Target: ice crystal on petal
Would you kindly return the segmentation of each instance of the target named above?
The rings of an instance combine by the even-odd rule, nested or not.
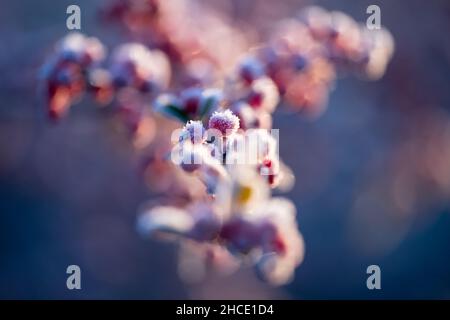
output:
[[[209,120],[209,128],[215,129],[220,131],[224,136],[228,136],[236,133],[239,128],[239,118],[235,115],[228,109],[224,111],[217,111],[213,113]]]

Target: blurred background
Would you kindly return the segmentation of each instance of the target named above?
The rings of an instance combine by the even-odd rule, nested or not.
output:
[[[72,110],[70,116],[56,125],[47,121],[43,104],[36,96],[36,73],[56,40],[66,34],[66,7],[71,4],[80,5],[82,13],[82,32],[100,38],[108,45],[127,40],[98,21],[97,11],[105,1],[8,1],[0,3],[0,203],[0,299],[242,299],[450,299],[450,37],[450,2],[443,0],[425,1],[314,1],[286,0],[281,2],[216,0],[201,2],[228,15],[237,26],[251,25],[264,31],[282,17],[288,17],[305,5],[316,4],[330,10],[341,10],[362,23],[367,19],[366,8],[373,3],[381,7],[381,23],[390,30],[396,42],[396,51],[384,77],[377,82],[366,82],[351,76],[340,79],[331,95],[328,110],[319,118],[313,121],[281,113],[275,113],[274,127],[280,129],[280,155],[296,174],[296,185],[287,195],[297,205],[299,225],[306,242],[306,256],[292,283],[280,288],[274,288],[260,282],[251,271],[243,269],[231,276],[214,276],[200,284],[184,284],[177,275],[177,245],[141,239],[135,231],[135,221],[138,207],[153,196],[138,173],[138,158],[120,134],[112,130],[111,119],[98,112],[88,98]],[[82,290],[69,291],[66,287],[66,267],[72,264],[79,265],[82,271]],[[366,269],[371,263],[381,267],[381,290],[368,290]]]

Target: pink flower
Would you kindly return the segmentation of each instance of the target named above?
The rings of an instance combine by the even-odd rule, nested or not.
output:
[[[275,84],[270,78],[266,77],[262,77],[254,81],[251,86],[250,93],[248,94],[247,101],[249,105],[258,110],[262,110],[271,113],[274,111],[279,102],[279,93],[278,89]]]
[[[68,112],[70,106],[80,99],[85,90],[89,85],[86,76],[93,67],[104,59],[106,50],[98,39],[87,37],[80,33],[70,33],[57,43],[54,54],[50,58],[41,70],[41,77],[44,83],[47,102],[48,112],[51,119],[58,119]]]
[[[239,128],[239,118],[235,115],[228,109],[223,111],[217,111],[213,113],[209,120],[209,128],[218,130],[224,136],[228,136],[236,133]]]

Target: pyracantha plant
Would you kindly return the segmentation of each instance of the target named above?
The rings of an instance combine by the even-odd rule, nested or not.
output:
[[[49,116],[53,121],[62,118],[84,94],[90,94],[98,104],[108,106],[117,117],[117,122],[143,158],[143,176],[154,193],[163,195],[160,200],[144,206],[138,217],[138,231],[144,235],[177,241],[180,245],[180,274],[187,279],[199,279],[210,269],[226,273],[245,265],[252,265],[262,279],[276,285],[287,283],[304,257],[304,243],[296,221],[296,208],[289,199],[271,196],[271,189],[286,190],[293,184],[293,172],[278,158],[278,141],[269,131],[272,127],[272,114],[278,107],[308,116],[316,116],[323,112],[338,73],[351,73],[370,79],[377,79],[382,76],[394,50],[394,42],[389,32],[383,28],[371,31],[342,12],[330,12],[318,7],[307,7],[291,18],[286,18],[273,25],[269,33],[256,44],[246,31],[240,30],[224,16],[191,0],[118,0],[101,10],[101,18],[107,23],[114,23],[135,41],[118,45],[108,57],[106,48],[99,39],[71,32],[56,44],[54,51],[42,69],[41,82]],[[236,146],[251,140],[257,145],[251,161],[234,161],[248,158],[248,151]]]

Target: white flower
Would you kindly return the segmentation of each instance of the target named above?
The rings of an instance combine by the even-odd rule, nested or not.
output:
[[[243,165],[233,165],[228,166],[230,179],[220,181],[217,187],[216,200],[219,204],[229,216],[245,214],[249,213],[256,208],[258,204],[264,202],[268,199],[270,192],[268,185],[264,180],[257,172],[255,166]]]
[[[391,58],[393,54],[395,45],[393,38],[390,32],[384,28],[377,30],[366,30],[364,25],[363,29],[364,35],[364,42],[368,52],[368,61],[364,71],[367,77],[372,80],[376,80],[380,78],[384,75],[387,65]]]
[[[260,226],[260,244],[262,251],[262,255],[256,259],[256,268],[260,276],[265,280],[273,284],[278,285],[284,284],[292,279],[296,267],[302,262],[304,255],[304,242],[302,237],[298,230],[295,207],[291,201],[283,198],[273,198],[262,204],[250,215],[245,217],[250,221]]]
[[[186,123],[180,134],[180,142],[185,141],[190,141],[194,144],[203,143],[206,139],[205,133],[205,129],[201,121],[195,121],[191,120]]]
[[[167,234],[172,235],[184,235],[191,230],[194,224],[194,221],[190,215],[185,210],[170,206],[157,206],[145,212],[139,216],[137,223],[137,230],[143,235]]]
[[[213,206],[205,202],[198,202],[190,205],[183,209],[171,206],[157,206],[145,211],[138,217],[137,228],[140,233],[147,236],[159,235],[160,236],[179,236],[199,241],[210,241],[218,236],[221,225],[221,217]]]
[[[299,17],[302,22],[306,24],[309,29],[311,33],[315,38],[320,40],[328,38],[331,34],[330,33],[332,29],[331,27],[332,23],[331,21],[331,17],[328,11],[320,7],[316,6],[310,6],[300,10]]]

